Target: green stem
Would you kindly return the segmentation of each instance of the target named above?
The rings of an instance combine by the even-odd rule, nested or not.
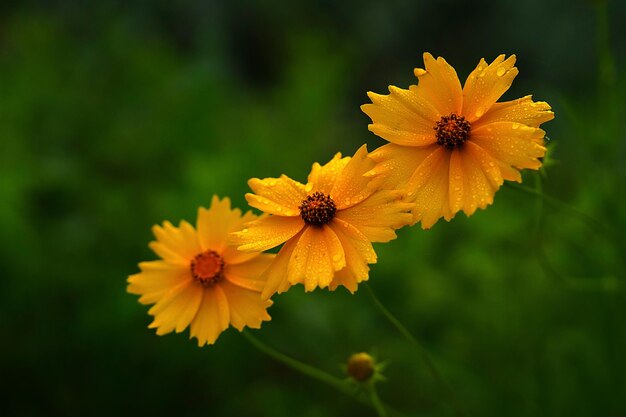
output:
[[[543,194],[541,176],[536,174],[534,188],[529,188],[512,184],[511,186],[525,192],[528,192],[536,196],[542,197],[537,199],[537,218],[534,233],[536,241],[533,250],[542,269],[547,273],[567,285],[572,289],[586,291],[612,291],[621,290],[623,286],[618,279],[611,277],[591,280],[587,279],[579,279],[565,276],[558,271],[550,262],[543,248],[544,237],[543,230],[544,206],[544,201],[549,201],[558,207],[563,209],[567,208],[572,214],[576,212],[576,217],[581,219],[586,219],[586,223],[590,226],[597,225],[606,228],[602,223],[580,211],[547,195]]]
[[[263,353],[302,374],[330,386],[340,392],[351,397],[356,401],[375,410],[380,414],[379,407],[384,405],[376,395],[376,400],[379,404],[374,403],[374,398],[368,398],[355,390],[353,385],[346,380],[340,379],[317,368],[290,357],[282,353],[262,342],[251,334],[246,329],[241,333],[253,346]],[[398,411],[388,406],[386,407],[397,417],[403,417],[403,414]]]
[[[370,297],[375,305],[380,311],[389,321],[414,347],[417,351],[421,359],[425,364],[431,376],[439,385],[443,389],[450,400],[457,415],[462,416],[466,414],[460,410],[455,396],[452,390],[442,377],[427,352],[421,344],[401,322],[385,307],[376,295],[368,283],[363,283]]]
[[[388,415],[384,405],[380,399],[376,388],[374,383],[370,383],[368,389],[370,399],[372,404],[374,408],[377,412],[379,417],[387,417]]]
[[[555,198],[545,194],[541,190],[541,183],[538,190],[514,183],[507,183],[506,185],[511,188],[522,191],[540,198],[547,203],[578,219],[591,228],[602,232],[608,239],[612,240],[621,247],[621,242],[619,237],[608,227],[603,223],[582,211]]]
[[[609,14],[607,0],[595,1],[596,15],[596,47],[598,55],[598,74],[600,86],[604,93],[614,84],[615,78],[615,61],[611,50],[610,41],[610,35]]]
[[[309,377],[324,383],[332,387],[345,394],[351,395],[348,385],[342,380],[312,366],[292,358],[272,348],[253,336],[247,331],[243,331],[242,333],[251,344],[265,354],[299,372]]]

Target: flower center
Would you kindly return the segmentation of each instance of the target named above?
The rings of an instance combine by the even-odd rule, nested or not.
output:
[[[471,126],[469,122],[465,118],[454,113],[452,113],[448,116],[443,116],[436,124],[433,128],[436,132],[437,143],[442,146],[448,149],[453,149],[461,146],[464,142],[468,140]]]
[[[299,207],[301,216],[307,225],[320,226],[330,223],[336,212],[336,207],[332,198],[319,191],[308,196],[302,202]]]
[[[208,250],[195,256],[190,263],[190,268],[193,278],[198,282],[204,286],[207,287],[211,286],[218,282],[222,279],[222,273],[224,265],[224,262],[220,255],[211,250]]]

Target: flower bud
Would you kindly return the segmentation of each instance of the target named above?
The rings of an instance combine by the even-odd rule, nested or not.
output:
[[[363,352],[359,353],[356,353],[350,356],[348,360],[347,370],[347,374],[354,379],[359,382],[366,382],[374,375],[375,371],[375,362],[373,358],[368,353]]]

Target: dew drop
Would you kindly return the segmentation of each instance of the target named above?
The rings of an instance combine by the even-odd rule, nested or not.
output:
[[[484,108],[481,107],[476,110],[475,115],[477,117],[481,117],[485,112]]]
[[[520,126],[520,124],[518,123],[513,123],[512,125],[512,129],[515,130],[519,128]]]
[[[496,74],[500,77],[504,75],[506,71],[504,67],[500,67],[499,69],[498,67]]]

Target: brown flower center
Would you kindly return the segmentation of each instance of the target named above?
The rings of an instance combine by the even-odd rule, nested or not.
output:
[[[330,222],[336,213],[336,207],[332,198],[319,191],[308,196],[302,202],[299,207],[301,216],[306,224],[314,226],[321,226]]]
[[[448,116],[443,116],[440,121],[438,121],[434,127],[438,144],[448,149],[453,149],[461,146],[469,137],[471,125],[465,118],[454,113],[452,113]]]
[[[195,256],[190,263],[190,268],[193,278],[203,286],[208,287],[213,285],[221,280],[224,266],[224,262],[220,255],[214,251],[208,250]]]

